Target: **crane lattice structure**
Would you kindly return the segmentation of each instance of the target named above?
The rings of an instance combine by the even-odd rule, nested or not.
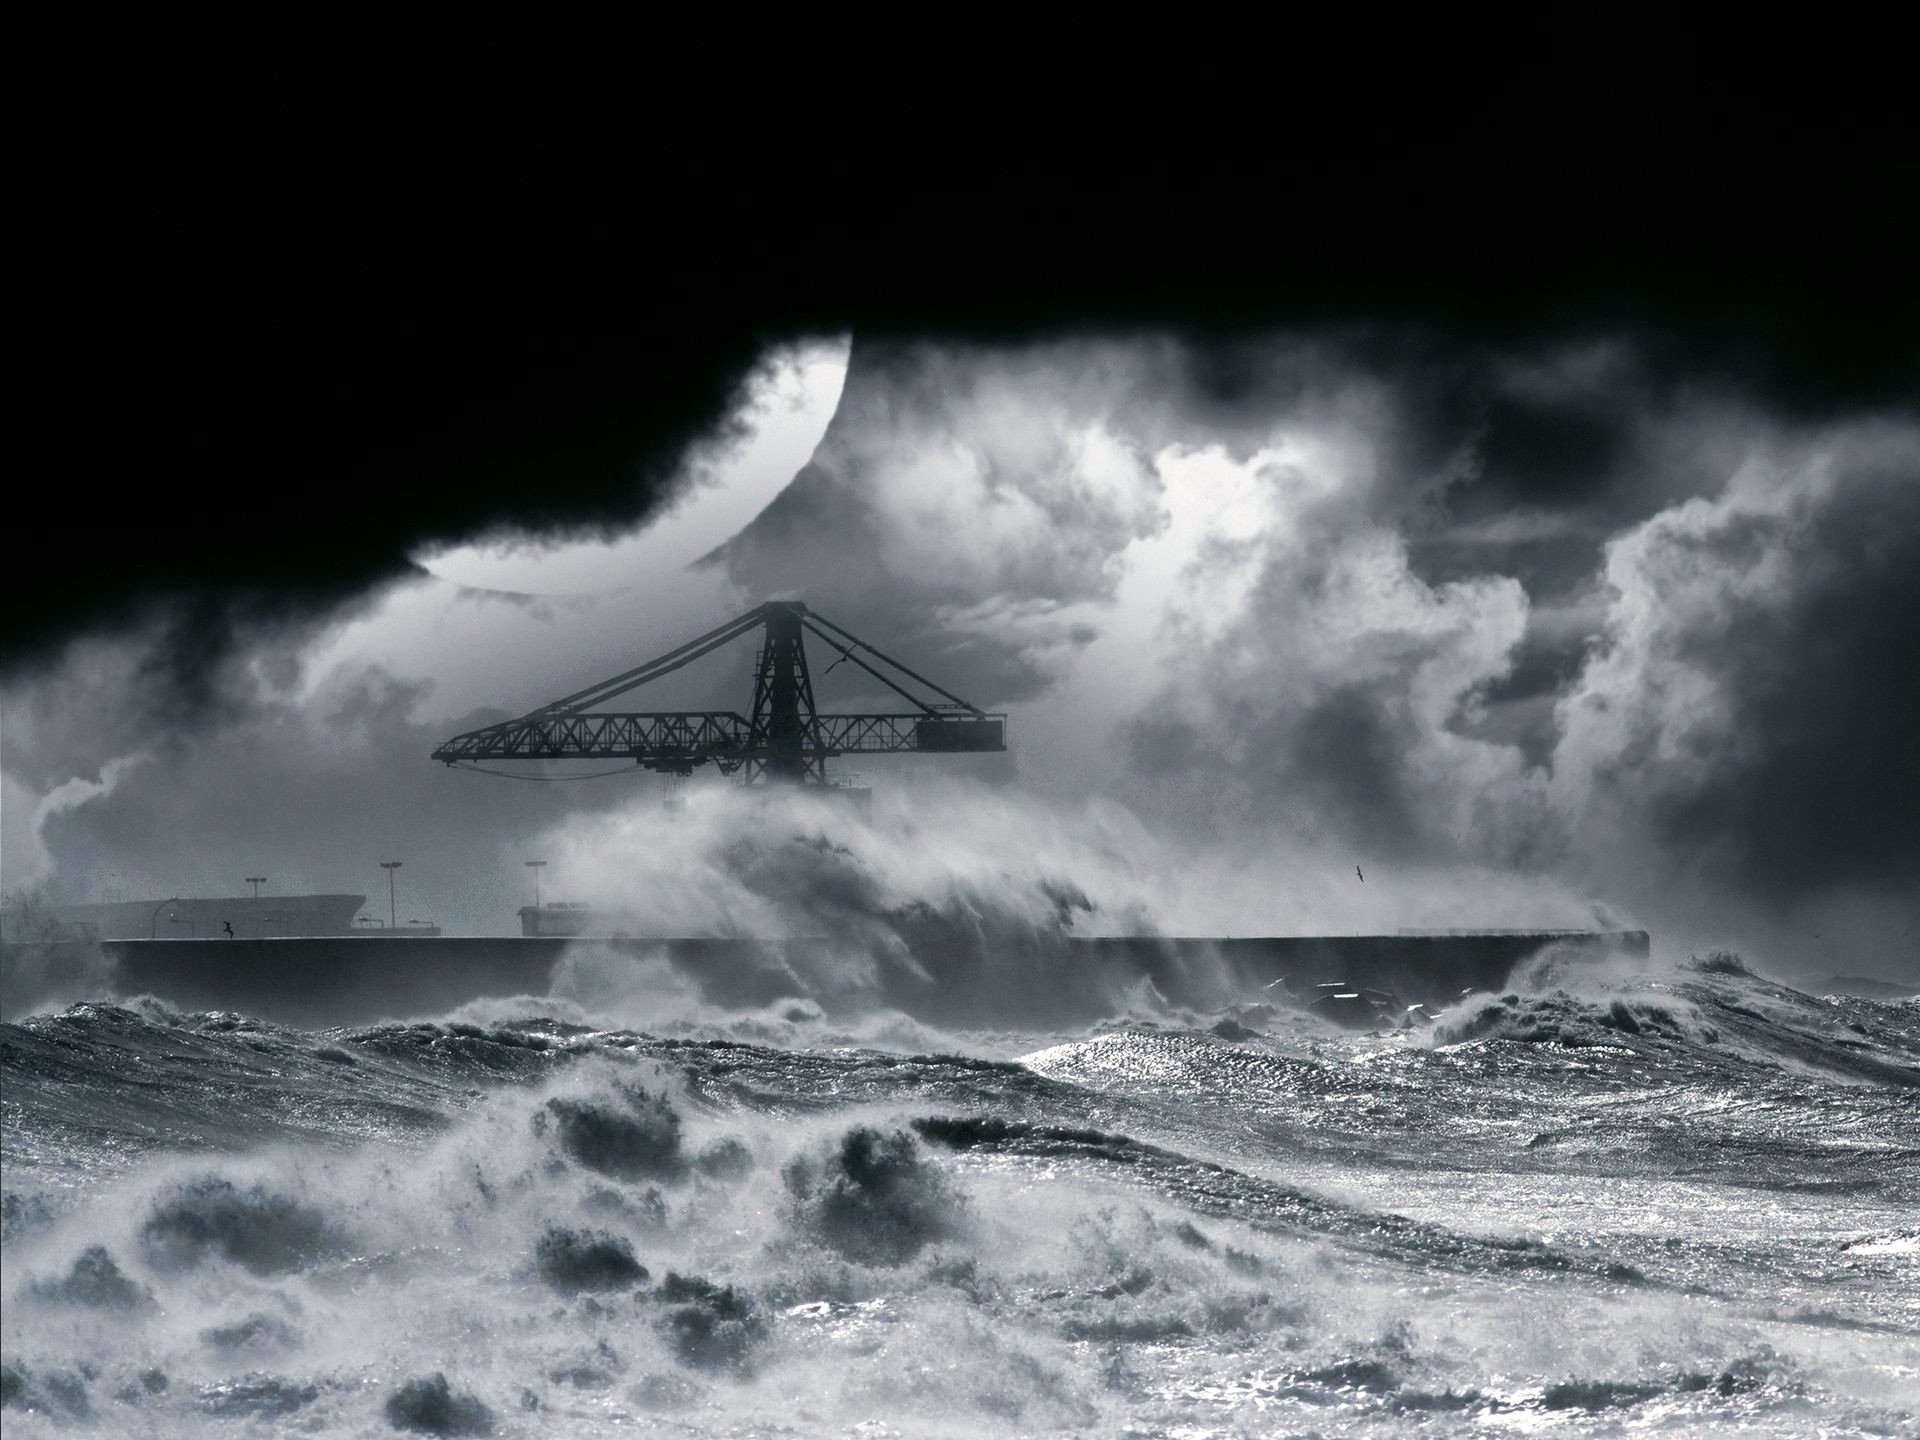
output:
[[[431,757],[451,765],[484,760],[630,759],[646,769],[683,776],[708,763],[751,784],[776,781],[826,785],[826,760],[847,754],[972,753],[1005,751],[1005,714],[983,712],[796,601],[767,602],[667,654],[514,719],[456,736],[438,747]],[[758,657],[751,712],[605,712],[593,708],[659,678],[757,630],[765,631]],[[846,661],[865,671],[916,707],[905,713],[821,714],[816,709],[802,631],[810,631]],[[906,681],[942,698],[922,700]]]

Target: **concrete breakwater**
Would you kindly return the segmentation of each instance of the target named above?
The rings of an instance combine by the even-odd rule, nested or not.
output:
[[[603,972],[625,960],[666,962],[711,1005],[745,1009],[808,992],[802,977],[831,972],[839,946],[830,941],[685,938],[426,937],[401,935],[221,940],[133,940],[0,946],[0,1019],[10,1020],[79,1000],[150,995],[181,1010],[232,1010],[282,1023],[316,1028],[440,1014],[475,1000],[550,994],[569,951],[592,957]],[[1650,944],[1644,931],[1256,937],[1051,937],[1018,962],[1035,981],[1033,1023],[1069,1023],[1077,996],[1116,994],[1149,985],[1167,1002],[1203,1012],[1256,1001],[1305,1004],[1332,988],[1375,991],[1401,1004],[1444,1008],[1464,991],[1502,989],[1518,967],[1546,951],[1575,963],[1611,955],[1646,956]],[[994,984],[1016,967],[951,937],[928,937],[912,946],[912,958],[926,977],[961,976],[966,981],[943,989],[938,978],[901,982],[883,998],[929,1018],[958,1025],[1004,1023],[1006,997]]]

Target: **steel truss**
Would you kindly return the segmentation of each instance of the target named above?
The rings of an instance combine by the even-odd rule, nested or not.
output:
[[[827,783],[825,760],[847,754],[979,753],[1005,751],[1005,714],[981,711],[797,602],[769,602],[662,656],[520,717],[453,737],[435,750],[432,758],[451,765],[474,761],[628,759],[649,770],[684,776],[709,762],[728,775],[743,771],[745,782]],[[588,708],[644,685],[756,630],[763,632],[751,712],[602,712]],[[845,659],[883,683],[917,707],[902,713],[821,714],[816,711],[802,630],[810,631]],[[920,699],[906,681],[942,696],[945,703]]]

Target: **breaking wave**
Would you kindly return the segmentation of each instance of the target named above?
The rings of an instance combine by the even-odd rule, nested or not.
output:
[[[661,1035],[526,1013],[307,1032],[230,1015],[87,1004],[0,1029],[5,1085],[4,1407],[8,1432],[409,1434],[844,1433],[877,1419],[896,1433],[1467,1434],[1492,1423],[1526,1428],[1896,1434],[1920,1415],[1920,1302],[1910,1219],[1920,1200],[1920,1009],[1807,995],[1721,964],[1587,991],[1557,979],[1464,1001],[1435,1021],[1358,1034],[1275,1004],[1027,1036],[949,1034],[946,1052],[744,1042],[724,1018]]]

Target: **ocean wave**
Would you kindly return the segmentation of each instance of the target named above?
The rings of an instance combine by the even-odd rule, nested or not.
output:
[[[102,1433],[213,1434],[295,1425],[310,1434],[628,1433],[637,1422],[701,1433],[842,1433],[878,1415],[903,1434],[1178,1432],[1464,1433],[1489,1420],[1799,1434],[1810,1423],[1895,1434],[1919,1412],[1920,1290],[1909,1263],[1920,1134],[1908,1088],[1870,1075],[1914,1060],[1904,1012],[1805,998],[1750,975],[1701,971],[1585,995],[1557,989],[1478,999],[1441,1021],[1473,1032],[1348,1034],[1263,1014],[1260,1034],[1224,1037],[1210,1023],[1122,1023],[1037,1045],[1021,1062],[994,1055],[776,1046],[608,1029],[539,1013],[304,1033],[235,1017],[89,1005],[6,1029],[4,1398],[9,1427],[92,1425]]]

